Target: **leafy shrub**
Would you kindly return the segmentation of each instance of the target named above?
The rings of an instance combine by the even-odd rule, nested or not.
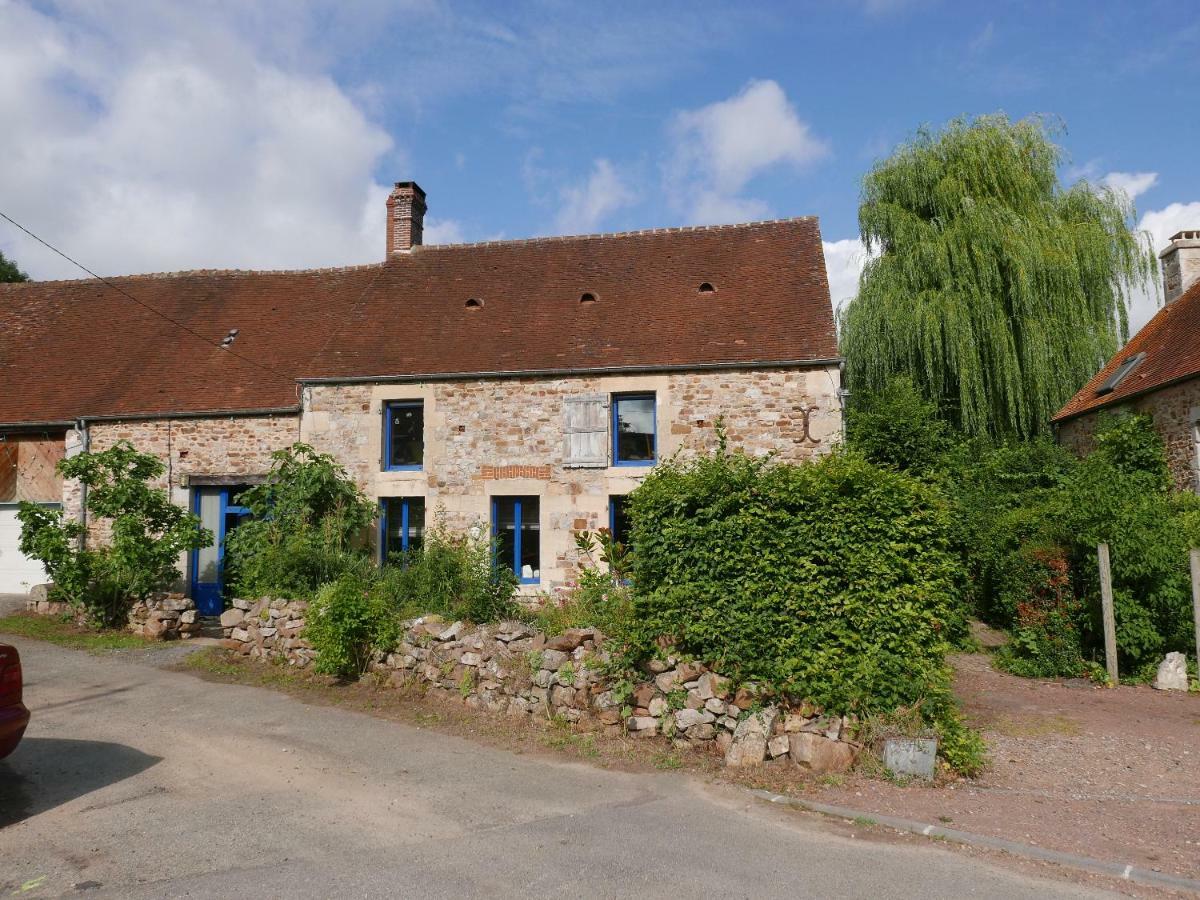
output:
[[[967,571],[967,602],[977,615],[996,627],[1011,628],[1015,622],[1019,604],[1030,598],[1031,576],[1026,549],[1053,546],[1056,540],[1052,509],[1077,461],[1065,450],[1047,439],[994,446],[980,439],[956,446],[945,458],[939,482],[952,504],[956,544]]]
[[[1172,494],[1163,489],[1161,477],[1153,471],[1123,469],[1103,448],[1084,460],[1065,488],[1052,514],[1054,523],[1071,549],[1072,584],[1076,593],[1086,604],[1080,623],[1084,649],[1099,657],[1103,647],[1100,591],[1096,549],[1099,542],[1109,543],[1118,654],[1123,671],[1144,666],[1168,651],[1190,649],[1192,632],[1188,548],[1200,545],[1200,499],[1189,493]]]
[[[318,672],[346,678],[358,677],[365,671],[375,651],[394,648],[400,634],[400,619],[382,587],[382,582],[373,568],[346,571],[336,580],[322,587],[309,608],[306,620],[305,636],[318,653],[314,665]]]
[[[938,416],[936,404],[924,398],[908,377],[894,377],[879,392],[851,393],[847,417],[846,437],[848,446],[863,455],[873,463],[918,475],[926,474],[940,467],[946,454],[955,442],[955,436],[948,424]]]
[[[782,465],[719,451],[712,456],[663,463],[629,498],[637,546],[633,561],[637,639],[645,653],[665,638],[679,651],[708,661],[739,679],[766,682],[784,693],[811,699],[832,710],[887,711],[918,702],[944,674],[944,655],[952,640],[966,629],[959,598],[962,571],[952,548],[949,510],[937,489],[903,474],[873,465],[856,452],[838,452],[806,465]]]
[[[1011,643],[1002,648],[997,658],[998,664],[1007,671],[1028,677],[1072,677],[1084,674],[1087,668],[1081,650],[1081,643],[1077,623],[1082,606],[1073,593],[1067,559],[1060,548],[1027,550],[1024,555],[1028,599],[1019,603]]]
[[[173,584],[180,576],[177,565],[180,554],[206,545],[212,538],[195,515],[171,503],[165,489],[149,485],[164,474],[165,466],[156,457],[136,451],[128,442],[122,440],[106,451],[84,453],[59,461],[57,469],[64,478],[78,480],[86,489],[86,510],[95,519],[108,521],[109,542],[93,549],[81,549],[79,545],[85,531],[83,524],[65,520],[62,512],[24,501],[17,512],[22,526],[20,552],[42,562],[55,584],[56,595],[84,609],[89,622],[102,626],[123,625],[132,603]]]
[[[309,599],[324,585],[355,567],[366,554],[363,537],[378,512],[343,468],[330,455],[319,453],[303,443],[272,453],[272,468],[265,482],[243,491],[238,502],[250,509],[251,517],[228,535],[225,543],[231,583],[238,594],[251,597],[272,596]]]
[[[491,541],[486,537],[451,532],[436,521],[426,532],[422,548],[394,558],[381,574],[389,600],[393,607],[411,614],[435,613],[451,618],[480,623],[515,617],[519,611],[513,599],[518,582],[509,568],[494,566]]]
[[[585,531],[575,534],[581,560],[578,581],[557,596],[545,598],[535,615],[537,627],[548,635],[557,635],[570,628],[596,628],[609,638],[621,643],[629,639],[633,608],[632,590],[625,577],[628,560],[623,546],[614,540],[608,528],[594,533]],[[597,554],[605,569],[597,566]]]
[[[1146,416],[1107,417],[1099,422],[1095,450],[1081,461],[1070,457],[1064,449],[1040,442],[994,447],[960,448],[948,457],[943,484],[952,498],[974,606],[985,621],[1013,631],[1014,645],[999,660],[1013,673],[1043,676],[1079,674],[1103,654],[1097,545],[1104,541],[1110,545],[1118,649],[1122,671],[1143,668],[1169,650],[1189,647],[1191,630],[1188,548],[1200,542],[1200,501],[1189,492],[1172,494],[1163,444]],[[1056,600],[1048,590],[1046,560],[1038,557],[1048,548],[1059,548],[1069,583]]]

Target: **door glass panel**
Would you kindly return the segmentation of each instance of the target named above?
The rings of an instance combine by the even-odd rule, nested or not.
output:
[[[516,498],[508,497],[497,497],[495,501],[495,523],[496,551],[498,564],[515,570],[514,560],[515,556]]]
[[[213,535],[211,544],[197,550],[197,583],[217,583],[219,572],[219,557],[218,542],[221,529],[221,519],[222,507],[220,491],[201,491],[198,500],[198,512],[202,526],[210,531]]]
[[[521,556],[520,577],[524,580],[533,580],[540,579],[540,532],[539,499],[535,497],[521,498]]]

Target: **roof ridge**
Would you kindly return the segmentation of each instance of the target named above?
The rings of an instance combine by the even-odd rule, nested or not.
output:
[[[49,279],[33,279],[23,282],[0,282],[0,289],[39,285],[70,284],[88,282],[154,280],[163,280],[188,276],[211,276],[215,275],[238,276],[269,275],[300,275],[350,272],[382,267],[385,261],[341,266],[298,269],[198,269],[116,275],[90,276],[75,278]]]
[[[441,244],[417,245],[412,250],[418,252],[529,245],[625,238],[654,235],[737,230],[773,225],[792,224],[819,220],[816,215],[808,215],[737,223],[663,227],[617,232],[604,232],[569,235],[554,235],[509,239]],[[22,285],[45,285],[103,281],[161,280],[191,276],[305,275],[353,272],[377,268],[396,258],[404,258],[408,253],[401,252],[389,255],[387,260],[369,263],[328,267],[275,269],[208,268],[91,277],[31,280],[26,282],[0,283],[0,290]]]
[[[770,219],[739,223],[661,227],[617,232],[603,232],[566,235],[550,235],[534,237],[440,244],[423,244],[412,247],[414,252],[486,247],[497,247],[524,244],[554,243],[603,239],[624,238],[653,235],[745,229],[770,225],[792,224],[819,220],[817,215],[800,216]],[[402,257],[408,254],[401,252],[391,255]]]

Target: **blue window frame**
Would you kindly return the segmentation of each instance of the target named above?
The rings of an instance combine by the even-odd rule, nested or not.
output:
[[[422,469],[424,440],[423,417],[423,401],[418,401],[388,402],[384,407],[384,443],[383,466],[386,471],[417,470]]]
[[[492,531],[494,539],[497,565],[510,568],[522,584],[540,584],[540,499],[535,496],[497,496],[492,499]]]
[[[379,530],[380,561],[386,565],[395,555],[402,555],[421,548],[423,541],[425,522],[425,497],[391,497],[380,499],[381,508]]]
[[[653,465],[656,460],[656,398],[654,393],[614,394],[611,402],[612,414],[612,460],[614,466],[642,466]]]

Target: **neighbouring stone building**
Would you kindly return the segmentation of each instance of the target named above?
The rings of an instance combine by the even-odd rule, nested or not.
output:
[[[421,245],[425,193],[411,181],[397,184],[387,202],[387,252],[384,262],[338,269],[275,272],[205,271],[0,286],[0,592],[21,589],[38,576],[16,551],[13,510],[19,498],[61,504],[71,516],[85,516],[82,491],[52,474],[56,458],[125,441],[162,459],[171,499],[196,511],[218,537],[212,546],[181,560],[182,588],[207,615],[224,603],[222,540],[245,514],[236,496],[267,473],[271,453],[300,440],[337,457],[379,507],[378,557],[417,546],[432,522],[496,535],[500,565],[511,566],[527,591],[548,590],[575,575],[574,532],[623,526],[622,500],[662,459],[715,447],[719,422],[731,447],[797,461],[828,450],[841,434],[840,365],[817,220],[813,219],[442,246]],[[105,539],[90,522],[89,540]]]
[[[1094,434],[1102,415],[1127,411],[1149,414],[1164,441],[1176,487],[1195,491],[1200,485],[1200,231],[1182,231],[1173,236],[1170,243],[1160,254],[1163,273],[1165,305],[1058,413],[1053,420],[1060,443],[1083,455],[1092,448]]]

